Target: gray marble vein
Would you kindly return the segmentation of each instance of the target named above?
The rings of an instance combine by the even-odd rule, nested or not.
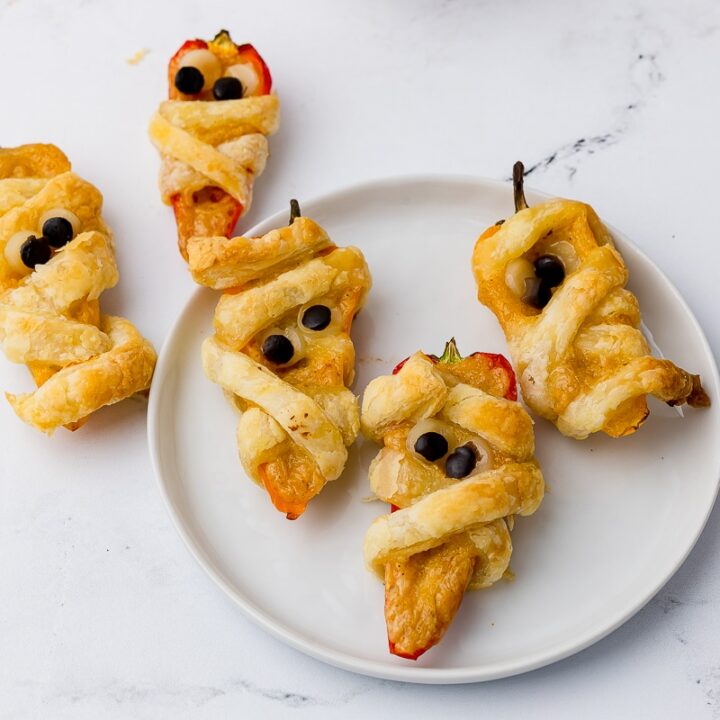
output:
[[[571,180],[584,160],[593,155],[617,144],[625,134],[631,131],[637,114],[643,110],[652,100],[657,90],[665,80],[660,64],[659,57],[667,44],[663,33],[646,26],[644,15],[640,14],[635,21],[640,27],[632,41],[631,56],[627,74],[629,91],[627,102],[613,112],[614,117],[607,129],[602,132],[581,137],[566,143],[548,153],[545,157],[526,166],[525,175],[537,174],[555,165],[560,166]]]

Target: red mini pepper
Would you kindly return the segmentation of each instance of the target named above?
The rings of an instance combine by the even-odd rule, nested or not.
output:
[[[457,374],[466,374],[485,380],[483,390],[512,401],[517,401],[517,384],[515,374],[509,361],[501,354],[476,352],[464,358],[460,355],[454,337],[446,345],[441,357],[431,354],[427,356],[435,363],[454,365]],[[393,369],[392,374],[398,374],[409,358],[403,360]],[[488,369],[494,382],[492,387],[487,387]]]
[[[493,395],[513,401],[517,400],[517,386],[514,372],[510,364],[504,356],[499,354],[476,352],[464,358],[459,354],[454,338],[447,343],[442,356],[427,355],[434,363],[450,366],[452,374],[462,382],[466,382]],[[405,659],[416,660],[442,637],[444,629],[425,646],[411,649],[407,648],[403,650],[391,637],[390,621],[386,614],[388,625],[388,645],[390,653]],[[392,374],[397,374],[407,362],[407,358],[395,367]],[[398,506],[391,504],[390,508],[393,513],[399,510]],[[388,612],[388,597],[386,593],[386,613]],[[399,575],[404,576],[405,569]]]

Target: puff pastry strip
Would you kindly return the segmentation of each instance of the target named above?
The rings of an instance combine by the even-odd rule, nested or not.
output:
[[[271,78],[263,61],[251,45],[235,46],[226,31],[221,31],[211,42],[196,40],[186,42],[171,60],[169,65],[170,99],[162,103],[150,123],[149,136],[161,155],[160,187],[163,201],[174,207],[178,229],[179,249],[187,260],[186,244],[190,236],[230,235],[238,218],[250,208],[254,179],[263,172],[268,155],[267,136],[275,133],[278,127],[279,102],[276,95],[270,94]],[[252,89],[245,82],[243,98],[218,101],[213,96],[210,72],[231,77],[237,67],[243,77],[257,80]],[[200,92],[186,96],[175,87],[175,76],[180,67],[198,67],[208,75]]]
[[[588,204],[556,198],[528,209],[522,190],[522,164],[517,164],[514,172],[517,212],[511,218],[488,229],[477,241],[473,256],[473,269],[478,286],[478,298],[495,313],[505,332],[525,400],[531,409],[555,423],[562,433],[580,440],[599,430],[617,438],[635,432],[649,414],[646,396],[651,394],[672,405],[686,403],[699,408],[710,403],[698,378],[664,359],[654,358],[640,328],[640,313],[636,297],[625,288],[629,273],[606,228]],[[545,306],[538,310],[529,306],[507,285],[506,274],[511,263],[523,257],[531,262],[551,252],[558,247],[573,263]]]
[[[102,196],[96,188],[72,172],[66,157],[55,146],[31,145],[0,150],[0,169],[5,177],[0,178],[0,261],[0,344],[10,361],[27,364],[38,386],[37,391],[20,395],[6,394],[19,418],[49,434],[62,425],[75,430],[95,410],[148,388],[155,363],[155,351],[128,320],[100,314],[98,299],[102,292],[118,283],[118,275],[112,238],[101,216]],[[18,233],[26,231],[42,235],[42,218],[56,212],[70,214],[77,226],[73,231],[74,237],[47,262],[31,269],[16,261],[10,262],[8,242]]]
[[[370,485],[376,496],[391,504],[396,510],[375,520],[365,536],[364,553],[367,566],[386,582],[385,614],[391,653],[414,660],[441,639],[459,607],[465,590],[490,587],[506,573],[512,551],[511,532],[514,515],[530,515],[538,508],[544,493],[544,479],[535,459],[532,420],[514,398],[514,376],[503,358],[479,353],[462,360],[451,342],[442,358],[416,353],[391,375],[377,378],[368,385],[363,398],[361,421],[364,434],[385,444],[370,466]],[[468,476],[458,480],[447,476],[441,462],[428,460],[413,449],[413,436],[426,431],[445,436],[449,450],[470,443],[476,452],[477,463]]]
[[[220,297],[214,316],[215,336],[205,339],[202,350],[203,365],[208,378],[222,387],[242,414],[237,427],[238,452],[244,469],[255,482],[266,489],[275,507],[294,520],[324,485],[340,476],[347,458],[347,447],[353,443],[360,428],[356,396],[348,389],[354,378],[354,350],[350,336],[352,321],[363,304],[371,282],[363,254],[355,248],[336,248],[320,226],[300,215],[296,204],[289,226],[275,230],[260,238],[191,238],[187,249],[194,278],[213,287],[236,288]],[[328,327],[316,332],[302,325],[303,309],[316,305],[328,308],[333,318]],[[292,359],[279,363],[266,354],[264,342],[272,335],[292,344]]]

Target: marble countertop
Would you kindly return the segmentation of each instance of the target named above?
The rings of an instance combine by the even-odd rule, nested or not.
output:
[[[285,205],[288,197],[309,197],[367,178],[427,171],[463,173],[505,178],[518,157],[531,169],[527,184],[547,192],[586,199],[651,256],[676,284],[703,325],[715,353],[720,349],[719,212],[717,193],[720,57],[720,6],[710,0],[464,2],[448,0],[385,0],[239,3],[198,1],[3,0],[0,4],[3,95],[0,143],[54,141],[69,155],[77,171],[98,185],[106,197],[106,218],[115,231],[122,279],[104,306],[136,319],[158,348],[193,286],[174,246],[174,224],[156,194],[156,154],[145,136],[148,119],[165,91],[165,61],[184,38],[210,35],[222,26],[259,47],[272,69],[282,101],[282,126],[243,229]],[[3,458],[0,467],[0,718],[215,718],[243,712],[245,717],[284,718],[469,716],[481,710],[488,717],[661,717],[720,718],[720,511],[715,510],[701,539],[680,571],[647,607],[612,635],[575,657],[523,676],[479,685],[440,687],[406,685],[356,676],[321,664],[278,643],[247,621],[195,564],[172,527],[152,475],[145,438],[145,406],[133,401],[101,411],[80,433],[59,433],[50,441],[18,422],[4,401],[0,405]],[[0,375],[3,390],[28,385],[23,371],[2,360]],[[150,52],[136,65],[126,61],[143,48]]]

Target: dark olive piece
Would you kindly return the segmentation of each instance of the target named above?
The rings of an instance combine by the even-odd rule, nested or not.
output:
[[[448,453],[448,443],[445,437],[439,433],[430,431],[422,434],[417,439],[414,446],[415,451],[427,460],[431,462],[438,460]]]
[[[515,208],[516,212],[529,207],[524,194],[524,166],[521,161],[517,161],[513,167],[513,178],[514,200]]]
[[[220,77],[214,84],[212,93],[215,99],[220,101],[224,100],[241,99],[243,95],[243,88],[241,83],[236,77]]]
[[[321,331],[328,327],[331,321],[331,310],[326,306],[318,304],[307,308],[303,314],[302,321],[302,325],[308,329],[315,331]]]
[[[522,298],[523,302],[537,309],[542,309],[547,305],[551,297],[551,287],[538,277],[525,279],[525,284],[526,288],[525,293]]]
[[[42,237],[38,238],[34,236],[30,236],[22,245],[20,249],[20,254],[22,262],[29,268],[34,268],[38,265],[44,264],[48,262],[52,255],[52,250],[46,238]]]
[[[534,261],[535,275],[550,287],[557,287],[562,283],[565,277],[565,272],[564,265],[558,256],[547,254],[539,257]]]
[[[263,354],[267,359],[276,364],[284,364],[288,362],[292,359],[294,352],[294,348],[291,341],[285,335],[275,334],[267,337],[264,341],[261,349]]]
[[[445,468],[446,476],[452,478],[461,478],[465,477],[471,473],[477,464],[477,455],[475,450],[468,444],[457,448],[454,452],[449,455],[446,461]]]
[[[43,235],[52,247],[58,249],[62,247],[72,240],[73,236],[73,228],[71,223],[65,217],[51,217],[43,223],[42,230]]]
[[[188,95],[192,95],[200,93],[204,85],[204,77],[201,71],[197,68],[193,66],[180,67],[175,76],[174,83],[176,88],[182,93]]]

